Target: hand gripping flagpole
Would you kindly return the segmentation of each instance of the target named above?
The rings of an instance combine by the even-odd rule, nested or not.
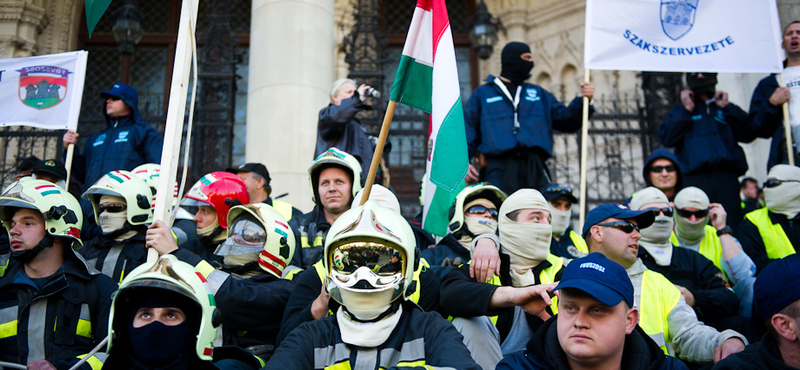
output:
[[[784,127],[786,144],[788,161],[789,165],[794,166],[795,164],[794,158],[795,156],[795,151],[792,145],[791,123],[789,119],[789,111],[788,102],[784,102],[782,105]],[[784,87],[786,86],[783,73],[781,73],[781,80],[780,86]]]
[[[587,182],[587,170],[588,148],[588,140],[589,122],[588,118],[589,114],[589,107],[590,103],[588,97],[583,96],[582,107],[582,123],[581,146],[580,180],[580,190],[579,207],[580,211],[579,216],[579,227],[582,229],[586,214]],[[590,83],[590,70],[585,68],[585,82]]]
[[[376,175],[384,148],[385,143],[387,139],[394,111],[397,103],[390,100],[387,106],[387,108],[381,128],[377,144],[376,145],[369,171],[363,191],[361,201],[359,205],[363,205],[368,200]]]

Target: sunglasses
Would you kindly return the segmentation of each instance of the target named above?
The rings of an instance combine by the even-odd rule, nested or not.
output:
[[[764,182],[763,186],[766,188],[773,188],[778,186],[786,182],[800,182],[800,181],[796,180],[783,180],[772,178],[774,179],[768,179],[768,180]]]
[[[639,232],[639,227],[631,222],[629,221],[613,221],[615,222],[610,222],[596,225],[598,226],[615,228],[620,230],[627,234],[631,234],[634,230]]]
[[[102,213],[106,211],[110,213],[118,213],[126,210],[127,206],[124,204],[106,204],[104,205],[98,205],[99,214],[100,213]]]
[[[695,211],[691,211],[682,209],[677,209],[677,211],[678,215],[684,218],[689,218],[693,215],[698,219],[706,217],[709,213],[708,209]]]
[[[117,96],[110,96],[107,98],[113,101],[117,101],[121,100],[121,98]]]
[[[668,172],[675,172],[677,168],[673,165],[668,165],[666,166],[654,166],[650,167],[650,172],[655,173],[661,173],[664,169]]]
[[[664,216],[671,217],[673,216],[673,209],[669,207],[659,208],[651,207],[653,208],[647,208],[643,210],[652,211],[656,214],[656,216],[660,213],[664,215]]]
[[[498,215],[498,213],[497,209],[489,208],[482,205],[473,205],[466,210],[465,213],[469,214],[478,215],[482,215],[488,212],[493,218],[497,219]]]

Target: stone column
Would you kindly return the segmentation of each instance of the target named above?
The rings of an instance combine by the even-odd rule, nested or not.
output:
[[[329,102],[329,85],[333,82],[334,64],[334,0],[253,0],[250,42],[247,118],[246,161],[264,163],[270,172],[273,195],[289,192],[289,196],[285,199],[304,212],[308,212],[313,206],[308,179],[307,170],[313,159],[318,112]]]

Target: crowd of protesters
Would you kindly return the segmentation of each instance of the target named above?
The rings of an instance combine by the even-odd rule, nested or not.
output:
[[[739,143],[782,134],[779,106],[789,99],[788,91],[767,76],[754,94],[749,113],[729,102],[727,93],[716,90],[716,73],[687,73],[687,88],[657,132],[664,147],[653,150],[642,167],[644,187],[619,204],[602,204],[589,210],[581,229],[573,228],[573,205],[579,202],[571,188],[553,182],[545,162],[553,153],[552,130],[577,131],[584,98],[565,105],[541,87],[526,82],[534,65],[530,47],[513,41],[503,49],[500,76],[489,76],[464,106],[470,162],[466,183],[446,212],[448,235],[436,238],[400,215],[400,204],[391,189],[376,184],[362,205],[372,143],[355,114],[365,109],[370,87],[348,79],[334,82],[329,106],[320,111],[316,155],[307,168],[315,205],[307,214],[272,196],[269,170],[261,163],[248,163],[206,174],[179,200],[175,194],[157,194],[162,138],[139,115],[136,89],[119,83],[101,94],[108,127],[88,139],[73,165],[73,189],[64,189],[67,172],[61,159],[22,159],[16,179],[0,193],[0,219],[6,232],[0,240],[0,367],[20,366],[32,369],[410,369],[414,368],[499,369],[692,369],[707,368],[800,369],[800,263],[794,246],[800,236],[800,168],[784,164],[787,150],[778,146],[765,183],[741,177],[748,168]],[[783,31],[787,65],[800,64],[800,22],[793,22]],[[176,210],[172,225],[153,218],[154,201],[165,198]],[[592,99],[594,85],[581,84],[582,97]],[[78,134],[67,131],[63,144],[77,144]],[[148,250],[160,257],[148,259]]]

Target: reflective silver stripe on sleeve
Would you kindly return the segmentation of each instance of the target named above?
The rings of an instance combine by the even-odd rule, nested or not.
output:
[[[118,259],[123,248],[124,244],[123,245],[113,246],[108,252],[108,253],[104,259],[102,268],[101,272],[105,275],[110,277],[114,280],[114,273]]]
[[[8,323],[17,320],[18,310],[18,306],[11,306],[13,307],[9,307],[2,309],[0,309],[0,324]]]
[[[212,292],[215,296],[221,286],[230,276],[229,274],[218,270],[213,270],[206,278],[207,282],[208,282]]]
[[[314,369],[323,369],[334,364],[348,360],[350,356],[350,352],[345,343],[338,343],[334,345],[322,348],[314,348]]]
[[[85,303],[83,303],[80,310],[79,319],[85,320],[87,321],[91,321],[91,317],[90,312],[89,305]]]
[[[47,298],[40,298],[30,305],[29,314],[27,325],[27,341],[28,351],[27,362],[29,363],[33,361],[45,358],[45,324],[47,312]]]
[[[351,370],[375,370],[377,363],[377,356],[378,354],[377,349],[367,349],[363,350],[358,350],[355,364],[350,364],[353,365]]]

